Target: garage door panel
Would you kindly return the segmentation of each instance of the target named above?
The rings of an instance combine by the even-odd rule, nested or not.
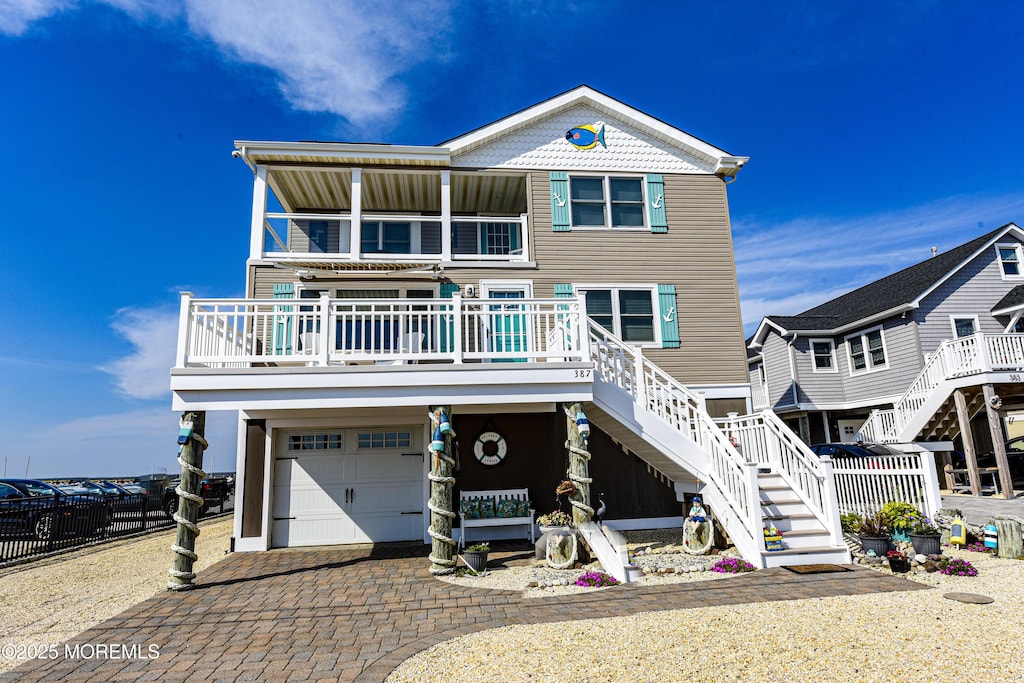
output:
[[[422,515],[405,515],[396,520],[390,515],[376,514],[365,514],[353,518],[353,522],[356,536],[362,539],[354,542],[383,542],[408,540],[422,537]]]

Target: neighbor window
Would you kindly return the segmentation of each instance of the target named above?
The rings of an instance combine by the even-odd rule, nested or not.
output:
[[[811,340],[810,343],[813,360],[813,372],[832,372],[836,371],[834,355],[834,343],[830,340]]]
[[[619,177],[572,176],[570,180],[570,192],[572,227],[645,227],[643,178]]]
[[[955,317],[951,318],[954,335],[957,338],[971,336],[977,332],[977,317]]]
[[[585,289],[587,314],[603,327],[625,341],[641,343],[646,342],[652,343],[656,341],[654,325],[654,303],[651,289],[630,289],[611,288],[607,289]]]
[[[361,230],[361,253],[372,253],[407,254],[411,253],[411,225],[408,223],[372,222],[363,222]]]
[[[854,336],[847,337],[848,348],[850,357],[851,373],[856,373],[886,367],[886,354],[882,332],[880,328]]]
[[[1001,265],[1002,273],[1003,277],[1019,277],[1023,274],[1021,268],[1021,245],[1016,244],[1010,245],[998,245],[997,249]]]

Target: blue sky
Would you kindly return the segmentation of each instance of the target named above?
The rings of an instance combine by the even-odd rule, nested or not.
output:
[[[585,83],[750,161],[729,191],[744,318],[749,331],[765,313],[791,314],[943,250],[1010,221],[1024,222],[1024,137],[1021,133],[1024,3],[629,2],[549,3],[532,0],[270,2],[266,0],[0,0],[0,66],[5,90],[0,109],[4,252],[0,275],[3,340],[0,344],[0,453],[10,476],[36,476],[137,474],[161,468],[173,471],[177,428],[167,387],[175,337],[178,291],[217,297],[243,295],[252,173],[230,154],[234,139],[374,141],[432,145]],[[210,454],[218,471],[234,465],[234,417],[209,413]]]

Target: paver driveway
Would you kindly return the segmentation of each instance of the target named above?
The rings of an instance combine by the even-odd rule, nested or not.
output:
[[[4,681],[182,681],[301,680],[382,681],[401,661],[438,642],[482,629],[506,625],[626,615],[642,612],[761,601],[913,590],[924,586],[863,568],[841,573],[798,575],[784,569],[764,570],[719,581],[651,586],[628,585],[579,595],[527,600],[512,592],[470,589],[439,581],[429,576],[424,545],[383,545],[273,551],[232,555],[199,575],[196,589],[182,593],[162,593],[85,632],[61,647],[55,659],[32,661],[0,677]],[[523,562],[532,555],[532,551],[492,553],[492,562]],[[116,660],[99,648],[113,645],[122,658]],[[77,646],[79,658],[64,657]]]

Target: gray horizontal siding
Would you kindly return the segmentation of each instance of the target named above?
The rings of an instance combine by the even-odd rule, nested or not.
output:
[[[918,348],[912,319],[909,315],[906,319],[898,317],[887,320],[882,325],[888,369],[862,373],[851,375],[847,335],[837,343],[840,372],[844,377],[845,396],[847,402],[862,402],[872,400],[877,398],[902,394],[914,380],[922,368],[921,358]],[[873,325],[863,329],[873,329]]]
[[[772,330],[766,338],[762,348],[762,353],[769,392],[769,405],[773,407],[782,407],[795,405],[795,385],[791,372],[789,344]]]
[[[841,403],[846,400],[841,370],[843,366],[840,362],[840,355],[838,351],[834,354],[834,365],[841,371],[833,372],[815,372],[814,361],[810,346],[810,339],[801,337],[796,339],[793,345],[797,372],[800,403],[812,403],[816,405]]]

